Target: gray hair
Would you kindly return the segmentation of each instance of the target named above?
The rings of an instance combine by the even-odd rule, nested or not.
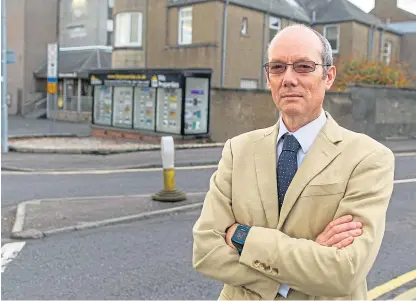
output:
[[[323,77],[325,79],[328,74],[329,66],[333,66],[333,54],[331,45],[327,39],[321,34],[317,31],[305,25],[301,24],[296,24],[285,27],[286,28],[297,26],[302,26],[310,30],[315,33],[315,34],[320,40],[323,47],[323,51],[321,52],[322,64],[327,65],[322,67],[324,72]],[[269,44],[268,43],[266,61],[268,61],[268,56],[272,40],[273,40],[273,38]]]

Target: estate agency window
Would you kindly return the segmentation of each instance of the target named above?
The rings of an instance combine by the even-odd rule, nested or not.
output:
[[[179,9],[179,17],[178,40],[178,44],[183,45],[192,43],[192,7],[184,7]]]
[[[339,52],[340,36],[340,29],[339,25],[326,25],[328,26],[324,26],[323,34],[328,40],[331,45],[333,53],[337,53]]]
[[[138,12],[125,12],[117,14],[116,19],[116,34],[115,47],[138,47],[142,46],[142,13]]]

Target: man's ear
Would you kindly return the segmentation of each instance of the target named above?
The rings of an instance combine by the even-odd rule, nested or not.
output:
[[[268,74],[267,71],[264,71],[266,80],[267,82],[267,86],[270,91],[271,87]]]
[[[325,82],[325,86],[326,90],[329,90],[332,86],[335,80],[336,76],[336,67],[334,66],[330,66],[328,70],[327,77],[326,75]]]

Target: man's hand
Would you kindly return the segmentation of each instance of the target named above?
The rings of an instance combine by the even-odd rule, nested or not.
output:
[[[227,229],[226,236],[226,243],[231,247],[235,249],[236,249],[231,240],[232,237],[236,229],[239,224],[237,223],[235,223]]]
[[[348,216],[343,216],[335,220],[328,224],[324,231],[317,237],[316,242],[323,246],[333,246],[339,248],[337,249],[343,248],[349,245],[353,242],[354,238],[362,234],[362,223],[352,221],[353,217],[350,215],[346,215]]]

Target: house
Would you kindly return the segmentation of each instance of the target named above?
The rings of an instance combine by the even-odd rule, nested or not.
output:
[[[332,46],[335,64],[341,61],[348,60],[355,58],[362,58],[370,60],[381,60],[387,63],[400,58],[401,40],[401,33],[394,29],[388,26],[375,16],[366,13],[347,0],[299,0],[303,7],[308,10],[311,20],[311,24],[313,28],[321,33],[328,39]]]
[[[114,0],[6,0],[7,40],[7,47],[16,53],[16,63],[7,66],[8,76],[8,90],[10,98],[9,114],[14,115],[18,114],[39,117],[44,115],[47,107],[46,89],[47,65],[47,44],[59,41],[59,71],[58,96],[63,102],[63,109],[78,110],[83,109],[90,110],[91,94],[88,82],[87,70],[94,68],[106,68],[111,67],[111,55],[113,40],[113,33],[112,8]]]
[[[400,8],[398,6],[397,0],[376,0],[374,9],[370,13],[374,15],[388,23],[388,27],[400,33],[401,35],[401,45],[400,58],[409,65],[411,74],[416,74],[416,51],[415,53],[416,45],[416,15]]]
[[[220,0],[155,0],[151,1],[139,0],[135,1],[115,0],[114,10],[115,28],[115,38],[113,52],[113,68],[174,68],[201,67],[213,69],[212,85],[217,87],[254,89],[267,87],[263,67],[267,46],[271,39],[279,30],[293,23],[307,24],[323,34],[330,42],[333,48],[335,63],[354,58],[363,58],[383,60],[388,63],[395,59],[400,59],[402,32],[384,23],[376,17],[363,11],[347,0]]]
[[[259,0],[255,1],[249,0],[210,1],[196,0],[154,0],[150,1],[140,0],[133,1],[121,0],[115,0],[114,12],[115,24],[115,41],[113,51],[113,68],[177,68],[200,67],[213,69],[212,85],[217,87],[236,88],[266,88],[266,82],[263,66],[268,43],[277,31],[290,24],[297,23],[310,24],[310,19],[305,10],[294,0],[282,0],[276,1]]]

